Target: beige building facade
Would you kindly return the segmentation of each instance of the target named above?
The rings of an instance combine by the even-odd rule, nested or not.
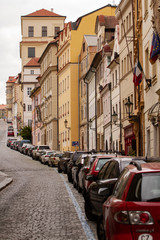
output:
[[[55,40],[49,43],[41,56],[39,60],[39,62],[41,66],[40,80],[41,92],[41,118],[42,123],[41,128],[41,143],[45,145],[49,145],[51,149],[56,150],[58,150],[58,112],[57,114],[58,108],[58,95],[57,74],[57,55],[56,57],[57,49],[57,41]]]

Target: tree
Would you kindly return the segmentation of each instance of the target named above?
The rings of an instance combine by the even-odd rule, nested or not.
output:
[[[28,126],[26,126],[22,128],[20,134],[20,135],[23,139],[27,139],[31,141],[32,143],[32,128]]]

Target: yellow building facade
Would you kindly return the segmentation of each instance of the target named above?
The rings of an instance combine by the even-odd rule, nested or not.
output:
[[[69,150],[75,150],[79,148],[79,112],[79,101],[78,103],[79,95],[78,97],[79,89],[78,91],[79,86],[78,82],[79,76],[79,56],[81,49],[83,37],[86,33],[91,35],[95,34],[95,24],[97,16],[103,14],[101,15],[114,16],[115,14],[115,6],[107,5],[103,7],[94,11],[83,16],[78,18],[76,22],[71,22],[67,24],[59,36],[59,41],[57,57],[58,55],[58,71],[59,93],[59,138],[60,150],[64,151]]]

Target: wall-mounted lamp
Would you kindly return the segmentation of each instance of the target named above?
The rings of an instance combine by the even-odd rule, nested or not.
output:
[[[95,130],[95,128],[92,128],[92,119],[89,119],[88,124],[89,124],[89,128],[92,130]]]
[[[152,79],[150,78],[148,79],[146,79],[147,86],[150,88],[152,85],[151,83]]]
[[[133,104],[130,100],[130,97],[128,97],[128,100],[125,104],[127,115],[128,113],[129,119],[131,116],[132,111],[133,113]]]
[[[68,125],[68,122],[66,118],[64,121],[65,128],[70,129],[72,129],[66,125]]]
[[[114,125],[117,125],[118,117],[118,115],[115,111],[115,109],[113,115],[112,113],[112,118]]]
[[[112,120],[114,125],[121,127],[124,126],[120,123],[116,123],[118,122],[118,115],[115,111],[115,109],[112,115]]]

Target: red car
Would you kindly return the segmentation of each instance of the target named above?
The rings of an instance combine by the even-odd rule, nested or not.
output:
[[[134,161],[133,164],[128,165],[123,171],[121,175],[114,188],[113,195],[109,197],[106,201],[103,206],[103,225],[105,233],[104,236],[102,233],[99,239],[114,240],[160,240],[160,162],[145,163],[141,163],[137,161]]]
[[[14,136],[14,130],[8,130],[8,136]]]
[[[85,179],[85,192],[86,192],[89,186],[94,180],[105,163],[112,158],[116,156],[113,154],[114,155],[107,154],[109,155],[105,155],[97,156],[96,158],[92,164],[89,171],[86,176]]]

